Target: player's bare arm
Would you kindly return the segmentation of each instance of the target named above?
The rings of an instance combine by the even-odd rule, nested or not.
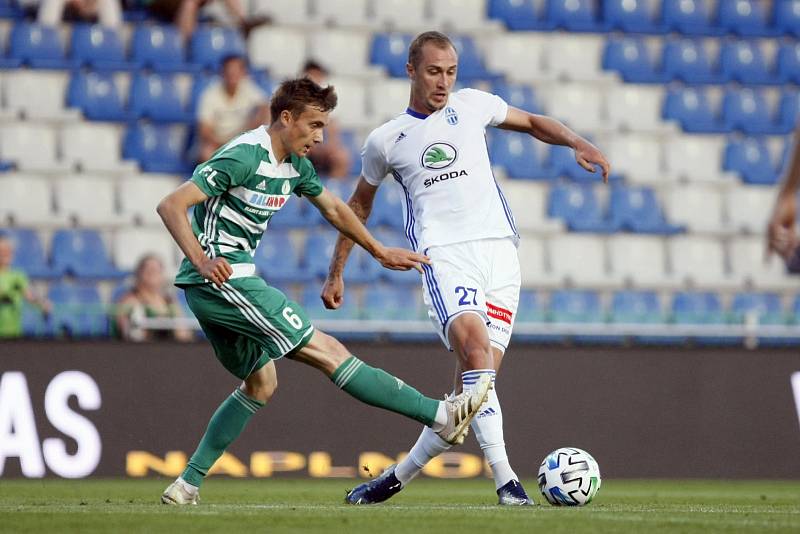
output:
[[[366,250],[387,269],[398,270],[406,270],[415,269],[422,272],[421,263],[429,264],[430,260],[424,255],[402,248],[386,247],[374,238],[351,208],[343,201],[328,191],[324,190],[318,197],[310,197],[309,199],[326,219],[343,234]]]
[[[787,174],[779,190],[775,205],[767,226],[767,238],[768,254],[774,252],[785,258],[792,253],[798,245],[798,238],[794,227],[797,221],[797,194],[800,189],[800,125],[795,132],[794,148]]]
[[[334,250],[330,265],[328,276],[323,286],[321,297],[327,309],[337,309],[343,302],[344,287],[343,272],[354,242],[342,234],[339,234]],[[361,222],[365,224],[372,210],[377,187],[370,184],[362,177],[359,181],[355,190],[348,201],[348,205]]]
[[[610,170],[610,165],[601,151],[591,143],[555,119],[541,115],[534,114],[509,106],[506,120],[497,127],[508,130],[527,133],[544,142],[550,144],[569,146],[574,150],[577,163],[590,172],[596,172],[595,165],[599,165],[602,170],[603,181],[607,183]]]
[[[193,233],[186,215],[188,208],[204,201],[208,198],[193,182],[186,182],[164,198],[158,205],[157,212],[175,241],[188,259],[197,270],[200,275],[220,287],[233,273],[232,268],[224,258],[209,258],[204,252],[199,242]]]

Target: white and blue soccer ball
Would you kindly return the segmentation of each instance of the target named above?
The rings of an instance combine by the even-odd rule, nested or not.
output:
[[[548,455],[541,464],[538,475],[538,483],[541,493],[550,504],[557,506],[582,506],[588,504],[594,498],[601,486],[601,478],[598,464],[590,454],[583,450],[576,448],[560,448]]]

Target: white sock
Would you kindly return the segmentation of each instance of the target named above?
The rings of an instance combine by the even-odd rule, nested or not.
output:
[[[189,483],[181,477],[178,477],[177,481],[179,485],[183,487],[183,489],[191,494],[194,494],[198,492],[199,488]]]
[[[502,413],[497,394],[496,388],[492,388],[489,393],[487,401],[482,405],[479,412],[471,423],[471,427],[478,441],[486,459],[492,471],[495,482],[496,488],[500,488],[511,480],[519,480],[509,463],[505,447],[502,424],[503,420]],[[468,390],[474,386],[480,374],[485,373],[490,373],[494,384],[495,370],[473,370],[462,373],[463,389]]]
[[[447,416],[446,403],[440,400],[438,407],[435,417],[433,425],[431,427],[434,432],[438,432],[444,428],[447,423]]]
[[[451,445],[438,436],[431,428],[426,426],[408,455],[399,463],[395,469],[395,475],[403,486],[415,477],[429,461],[443,452],[449,449]]]

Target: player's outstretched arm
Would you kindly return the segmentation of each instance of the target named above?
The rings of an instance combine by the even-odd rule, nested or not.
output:
[[[546,143],[571,147],[574,151],[577,163],[590,172],[596,172],[595,165],[601,166],[604,183],[607,183],[610,170],[610,165],[601,151],[591,143],[573,131],[557,120],[549,117],[534,114],[509,106],[505,121],[497,126],[498,128],[527,133]]]
[[[787,174],[779,190],[775,205],[767,226],[767,238],[768,254],[774,252],[786,258],[792,254],[799,241],[796,235],[795,226],[797,219],[797,195],[800,190],[800,125],[795,132],[794,147]]]
[[[157,207],[157,212],[172,236],[186,257],[195,267],[200,275],[220,286],[233,274],[232,268],[224,258],[208,258],[193,233],[186,214],[189,207],[205,201],[208,197],[198,186],[191,182],[186,182],[162,199]]]

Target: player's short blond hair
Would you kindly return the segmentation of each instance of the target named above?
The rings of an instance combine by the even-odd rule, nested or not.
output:
[[[425,44],[431,43],[438,47],[443,49],[449,47],[456,51],[455,47],[449,37],[442,33],[437,31],[427,31],[416,36],[409,46],[408,62],[416,68],[422,56],[422,50]]]

